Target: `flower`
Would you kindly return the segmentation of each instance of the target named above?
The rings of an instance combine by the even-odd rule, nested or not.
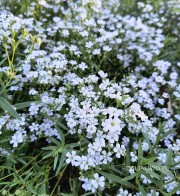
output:
[[[12,137],[12,138],[10,142],[10,144],[13,144],[13,147],[17,147],[19,143],[22,143],[23,142],[23,138],[24,138],[21,132],[16,132]]]
[[[120,155],[124,156],[125,154],[125,152],[126,150],[124,145],[119,146],[121,145],[118,143],[117,143],[115,148],[114,149],[115,154],[116,152],[116,157],[119,158],[122,156]]]
[[[138,159],[138,157],[132,152],[130,152],[131,160],[132,162],[136,162]]]
[[[77,158],[76,151],[72,151],[71,154],[69,151],[66,155],[67,158],[66,161],[67,164],[71,163],[73,167],[74,165],[75,167]]]
[[[93,184],[95,188],[101,187],[103,189],[105,186],[105,181],[104,183],[105,179],[104,176],[102,176],[100,177],[98,173],[96,173],[94,174],[94,178],[95,179],[91,180],[91,184]]]
[[[97,74],[99,74],[102,79],[103,77],[103,79],[107,77],[109,75],[107,73],[103,73],[105,72],[101,70],[97,72],[99,73]]]
[[[158,157],[158,160],[163,163],[167,162],[166,161],[166,157],[168,156],[164,153],[160,153]]]
[[[103,130],[106,132],[109,131],[114,132],[123,130],[122,129],[120,125],[121,122],[119,118],[110,118],[108,119],[107,119],[103,122],[102,123]]]

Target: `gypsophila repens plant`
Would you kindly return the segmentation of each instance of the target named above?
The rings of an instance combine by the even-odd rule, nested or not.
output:
[[[135,0],[68,0],[29,0],[5,1],[1,0],[0,5],[0,195],[7,196],[80,196],[92,195],[97,196],[162,196],[180,195],[180,179],[179,175],[180,163],[180,140],[179,136],[180,114],[180,66],[179,55],[180,51],[179,42],[179,0],[159,0],[155,1]]]

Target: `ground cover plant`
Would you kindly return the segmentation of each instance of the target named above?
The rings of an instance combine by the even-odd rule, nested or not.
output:
[[[179,136],[180,114],[180,81],[179,77],[180,69],[179,19],[180,7],[180,0],[159,0],[155,1],[141,0],[71,0],[67,1],[59,0],[0,0],[0,7],[0,195],[36,196],[84,196],[88,195],[103,196],[162,196],[180,195],[180,179],[179,175],[180,163],[180,140]]]

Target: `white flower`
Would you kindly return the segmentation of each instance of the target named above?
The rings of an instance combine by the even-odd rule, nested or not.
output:
[[[103,129],[105,132],[110,131],[114,132],[118,131],[122,131],[120,130],[122,129],[120,125],[121,121],[117,118],[110,118],[108,119],[107,119],[103,122],[102,123]]]
[[[145,113],[141,111],[141,108],[139,104],[135,103],[133,103],[130,107],[131,109],[135,114],[136,115],[141,118],[142,121],[144,121],[148,119],[148,117],[144,114]]]
[[[139,111],[140,112],[136,113],[137,116],[141,118],[142,121],[144,121],[148,119],[148,117],[143,113],[145,112]]]
[[[147,151],[149,150],[149,146],[147,142],[142,142],[142,150]]]
[[[107,153],[104,149],[102,152],[103,161],[102,159],[103,164],[107,164],[107,163],[112,161],[112,156],[111,158],[112,154],[113,153],[109,152]]]
[[[33,122],[31,126],[29,126],[29,128],[31,132],[34,131],[38,131],[39,129],[39,124],[34,123]]]
[[[102,189],[103,188],[105,187],[105,181],[104,183],[105,179],[104,176],[102,176],[100,177],[98,173],[96,173],[94,174],[94,178],[95,179],[91,180],[91,184],[94,184],[94,187],[97,188],[98,188],[99,185]]]
[[[38,113],[39,108],[38,105],[37,105],[34,103],[32,103],[29,109],[30,115],[37,115]]]
[[[76,155],[76,151],[72,151],[71,154],[69,151],[66,155],[67,158],[66,161],[67,164],[71,163],[73,167],[74,166],[76,165],[76,161],[78,156]]]
[[[120,155],[124,156],[125,154],[125,152],[126,150],[124,145],[119,146],[121,145],[118,143],[117,143],[115,148],[114,149],[115,154],[116,152],[116,157],[119,158],[122,156]]]
[[[18,144],[23,142],[23,136],[21,132],[16,132],[12,137],[12,141],[11,139],[10,144],[13,144],[13,147],[17,147],[18,145]]]
[[[106,78],[108,76],[106,72],[105,74],[104,71],[100,70],[99,72],[98,70],[98,74],[99,74],[101,78]]]
[[[78,166],[79,166],[81,170],[88,170],[89,166],[89,162],[87,161],[89,161],[87,157],[83,155],[81,158],[81,156],[77,156],[74,158],[73,165]]]
[[[93,46],[93,42],[89,41],[90,42],[86,42],[85,47],[87,48],[91,48]]]
[[[78,66],[80,69],[84,71],[87,67],[87,65],[83,62],[81,62]]]
[[[70,47],[69,45],[69,50],[72,51],[77,51],[78,50],[77,46],[73,45],[71,45]]]
[[[90,180],[90,189],[92,193],[95,193],[98,187],[97,181],[96,183],[94,180]]]
[[[38,0],[38,4],[42,6],[46,6],[47,4],[48,3],[44,0]]]
[[[130,152],[131,160],[132,162],[136,162],[138,159],[138,157],[132,152]]]
[[[175,80],[179,77],[178,76],[177,72],[174,72],[170,74],[170,78],[173,80]]]
[[[164,153],[160,153],[158,157],[157,157],[160,162],[165,163],[166,161],[166,157],[168,156]]]
[[[143,179],[143,183],[146,184],[151,183],[151,179],[150,181],[146,176],[145,177],[142,173],[140,177]]]
[[[108,46],[103,46],[103,50],[105,51],[109,51],[108,52],[112,50],[112,48]]]
[[[93,55],[97,55],[100,54],[101,50],[100,52],[100,49],[96,49],[93,51]]]
[[[127,190],[123,190],[121,187],[119,190],[119,192],[117,196],[132,196],[131,192],[130,195]]]
[[[130,167],[130,169],[128,170],[130,174],[134,174],[135,172],[134,168]]]
[[[130,107],[131,109],[135,114],[141,111],[141,108],[139,104],[135,103],[133,103]]]
[[[34,89],[32,89],[29,91],[29,95],[37,95],[38,93],[39,92]]]

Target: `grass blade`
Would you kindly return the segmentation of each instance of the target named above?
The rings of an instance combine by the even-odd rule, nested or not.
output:
[[[0,98],[0,104],[3,109],[8,111],[12,116],[20,120],[21,120],[21,118],[14,108],[13,107],[8,101],[1,97]]]

